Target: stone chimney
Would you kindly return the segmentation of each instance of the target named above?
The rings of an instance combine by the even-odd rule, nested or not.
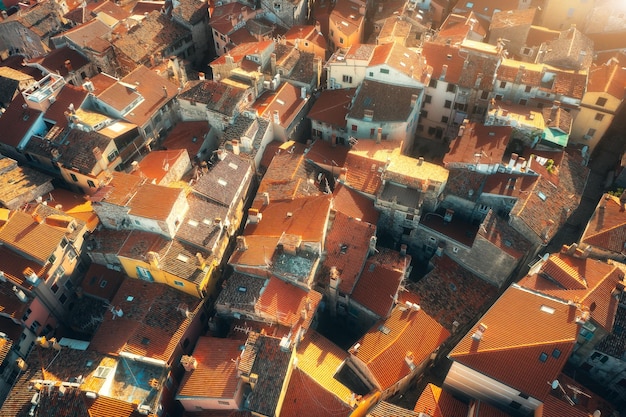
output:
[[[160,269],[160,257],[158,253],[151,251],[150,250],[147,254],[147,259],[151,267],[155,269]]]
[[[382,129],[380,126],[377,130],[376,143],[381,143],[382,137]]]
[[[244,251],[248,248],[245,236],[237,236],[236,241],[236,249],[239,251]]]
[[[197,359],[192,356],[188,355],[183,355],[180,360],[181,366],[182,364],[186,372],[188,372],[192,371],[196,369],[198,364]]]
[[[270,68],[271,74],[272,76],[276,75],[277,71],[277,57],[275,53],[272,53],[270,56]]]
[[[264,192],[262,193],[263,201],[263,205],[269,205],[270,201],[270,196],[268,192]]]

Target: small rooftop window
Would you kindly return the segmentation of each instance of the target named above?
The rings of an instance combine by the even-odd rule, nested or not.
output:
[[[220,178],[221,179],[217,179],[219,180],[217,181],[219,185],[224,186],[228,185],[227,184],[227,180],[226,182],[225,180]]]
[[[199,226],[198,225],[198,222],[195,220],[191,219],[187,222],[190,226],[195,227]]]
[[[539,356],[539,361],[542,362],[546,362],[547,358],[548,358],[548,354],[544,352],[542,352]]]
[[[538,191],[537,194],[539,198],[543,201],[546,201],[547,197],[545,194],[540,191]]]
[[[141,341],[141,344],[146,345],[148,345],[150,343],[150,339],[146,337],[143,337]]]
[[[183,254],[178,254],[177,257],[177,259],[183,262],[188,262],[189,258],[189,257]]]
[[[128,302],[132,302],[134,299],[134,297],[129,295],[128,297],[127,295],[126,301]]]
[[[560,357],[561,353],[561,351],[560,350],[555,348],[552,352],[552,357],[556,358],[555,359]]]
[[[391,331],[391,329],[383,325],[381,325],[378,330],[382,333],[386,335],[388,335]]]
[[[555,310],[554,308],[544,305],[543,304],[540,308],[540,310],[546,313],[550,314],[554,314]]]

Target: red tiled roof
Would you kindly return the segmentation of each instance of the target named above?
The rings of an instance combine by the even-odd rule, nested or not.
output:
[[[252,105],[257,111],[260,116],[268,118],[273,122],[274,120],[274,112],[278,112],[280,125],[286,128],[290,126],[300,111],[306,105],[307,100],[301,97],[301,89],[293,84],[285,82],[275,91],[265,91]]]
[[[512,127],[508,126],[488,126],[478,123],[470,122],[466,126],[462,137],[453,140],[449,151],[444,157],[444,166],[452,163],[474,164],[478,162],[493,164],[501,162],[510,139],[512,131]]]
[[[131,175],[135,175],[146,179],[150,182],[154,181],[158,184],[168,175],[169,167],[174,165],[184,158],[187,151],[184,149],[175,149],[171,150],[160,150],[152,151],[141,160],[138,165],[138,170],[131,172]]]
[[[89,93],[81,88],[77,88],[70,84],[66,84],[61,90],[57,96],[55,101],[47,110],[44,115],[44,119],[54,122],[56,127],[65,128],[69,124],[68,119],[65,114],[68,110],[70,104],[76,109],[80,108],[87,97]]]
[[[518,282],[520,286],[532,289],[562,300],[575,302],[589,309],[592,318],[609,332],[612,330],[614,318],[619,302],[612,296],[612,292],[621,281],[624,272],[614,265],[588,258],[580,259],[561,252],[550,256],[546,262],[542,265],[541,270],[538,274],[529,275]]]
[[[386,265],[369,260],[366,264],[353,290],[351,299],[373,312],[378,316],[385,319],[389,314],[394,304],[394,298],[398,291],[401,282],[404,276],[404,272],[386,268]],[[410,264],[410,257],[408,257],[408,264]]]
[[[335,27],[341,30],[342,33],[349,37],[356,32],[364,25],[365,20],[365,16],[360,13],[358,3],[354,3],[349,0],[340,0],[335,2],[334,7],[330,13],[329,22],[333,22]]]
[[[495,194],[501,196],[507,196],[511,197],[522,198],[533,190],[539,178],[539,176],[518,174],[494,173],[495,174],[488,175],[483,183],[482,192],[484,194]]]
[[[309,119],[323,123],[326,123],[334,127],[345,128],[346,124],[346,116],[349,112],[349,106],[357,89],[353,88],[351,89],[341,89],[323,90],[318,98],[313,105],[307,115]]]
[[[422,48],[422,56],[424,56],[427,62],[433,69],[432,78],[437,80],[441,79],[446,82],[455,84],[459,82],[461,75],[463,71],[464,59],[460,53],[457,46],[447,45],[443,43],[431,42],[425,42]],[[444,65],[445,67],[445,76],[444,73]]]
[[[622,205],[619,198],[605,194],[600,201],[587,225],[580,242],[586,243],[595,247],[613,252],[620,253],[624,251],[626,242],[626,211],[622,210]]]
[[[234,399],[239,383],[237,364],[235,360],[239,358],[241,352],[240,348],[243,344],[241,340],[210,337],[200,337],[197,343],[192,356],[197,360],[197,369],[186,372],[181,383],[177,398],[194,397],[202,397],[214,399]]]
[[[340,167],[344,165],[346,156],[349,151],[349,147],[337,146],[333,146],[328,142],[321,140],[317,140],[312,143],[310,147],[305,150],[306,158],[319,165],[332,166],[335,170],[335,175],[339,174]],[[336,90],[324,90],[327,91],[338,91]]]
[[[262,215],[262,220],[256,224],[250,223],[245,227],[244,234],[249,235],[280,236],[284,233],[294,235],[301,236],[303,241],[314,242],[322,242],[326,227],[330,208],[330,197],[326,195],[305,197],[289,201],[282,201],[272,202],[268,205],[263,207],[259,210]]]
[[[149,183],[145,183],[137,189],[136,193],[126,205],[130,209],[129,214],[146,218],[164,221],[171,213],[177,200],[184,191],[182,188],[173,188],[156,185]],[[155,200],[160,203],[155,204]]]
[[[482,237],[486,239],[494,245],[514,258],[519,259],[530,250],[530,242],[521,234],[508,224],[507,220],[497,215],[491,210],[483,221],[479,230],[478,234]]]
[[[286,32],[284,36],[288,44],[295,45],[295,40],[305,40],[309,41],[323,49],[327,49],[327,44],[326,40],[322,34],[316,30],[316,25],[294,25]]]
[[[270,40],[265,41],[253,42],[238,45],[228,52],[228,56],[232,58],[235,64],[241,63],[249,54],[263,54],[267,48],[271,48],[272,52],[274,49],[274,41]],[[210,66],[226,64],[227,55],[222,55],[210,63]],[[240,4],[236,2],[229,4],[233,5]]]
[[[135,405],[119,399],[111,398],[104,396],[98,396],[94,400],[84,397],[84,400],[88,409],[89,417],[137,417],[141,416]]]
[[[26,104],[22,94],[17,94],[0,119],[0,130],[2,133],[0,140],[2,143],[14,148],[17,148],[20,143],[29,131],[40,117],[42,112],[29,107],[23,108]]]
[[[168,133],[162,145],[166,149],[185,149],[188,151],[189,155],[192,160],[198,153],[210,128],[206,121],[181,121]]]
[[[319,303],[322,297],[320,293],[313,291],[308,292],[292,284],[275,277],[271,276],[255,306],[255,310],[267,317],[277,318],[277,323],[285,326],[292,327],[298,324],[305,329],[308,328]],[[306,311],[305,315],[302,314]]]
[[[376,227],[370,223],[359,221],[340,212],[336,212],[331,228],[328,233],[325,245],[327,256],[323,264],[325,272],[321,278],[324,283],[328,283],[329,279],[328,271],[335,266],[340,276],[339,291],[344,294],[351,294],[368,256],[369,252],[370,239],[376,235]]]
[[[285,396],[280,413],[280,417],[300,417],[309,410],[316,410],[321,413],[325,413],[336,417],[349,416],[353,410],[346,404],[340,400],[300,369],[296,368],[293,372],[286,390]]]
[[[442,390],[442,388],[430,383],[429,383],[422,392],[414,408],[415,412],[428,414],[431,417],[441,417],[462,416],[466,416],[468,412],[468,406],[464,403],[453,396],[447,391]]]
[[[458,322],[461,327],[477,320],[477,315],[497,297],[498,289],[493,285],[479,278],[459,265],[447,256],[447,255],[431,258],[434,265],[433,270],[415,284],[410,284],[411,291],[418,294],[420,306],[426,313],[435,318],[448,330],[452,330],[454,321]]]
[[[110,301],[116,293],[123,281],[124,277],[121,272],[109,269],[105,266],[94,263],[92,263],[86,273],[81,285],[84,292],[89,295]]]
[[[373,200],[368,198],[346,186],[338,182],[333,192],[334,200],[334,209],[338,212],[345,214],[350,217],[375,225],[377,224],[380,214],[373,204]]]
[[[377,194],[378,190],[382,183],[378,169],[379,167],[383,167],[385,163],[366,157],[349,153],[344,166],[346,168],[344,184],[353,189],[372,196]]]
[[[154,233],[137,230],[131,230],[125,238],[117,254],[122,257],[127,257],[131,259],[143,259],[149,251],[158,253],[162,259],[163,258],[169,246],[170,241],[158,234]]]
[[[203,301],[161,283],[149,283],[135,278],[127,278],[122,284],[111,304],[116,310],[122,309],[122,317],[107,312],[102,323],[96,332],[88,349],[104,353],[118,354],[122,352],[127,352],[150,358],[161,360],[169,364],[175,351],[177,350],[188,327],[202,305]],[[181,306],[185,308],[189,313],[185,316]]]
[[[412,352],[416,367],[429,358],[430,354],[435,351],[451,334],[423,311],[415,311],[397,306],[392,312],[388,319],[379,321],[359,340],[360,346],[355,356],[364,362],[376,379],[382,390],[387,389],[410,373],[410,369],[405,359],[407,353]]]
[[[36,61],[50,72],[55,72],[63,77],[67,76],[69,72],[65,64],[66,61],[69,60],[73,70],[78,71],[91,62],[78,51],[67,46],[62,47],[57,49],[54,49],[42,58],[37,60]]]
[[[268,262],[272,259],[278,243],[280,236],[247,235],[245,238],[246,240],[247,250],[235,250],[232,255],[229,261],[229,265],[234,265],[240,267],[252,266],[253,267],[266,267]]]
[[[443,22],[437,35],[437,42],[444,42],[457,43],[470,38],[470,32],[474,32],[484,38],[486,36],[489,23],[482,18],[476,15],[472,10],[461,14],[451,13]]]
[[[42,221],[41,223],[37,221],[36,217],[23,212],[14,212],[4,226],[0,228],[0,241],[6,245],[15,248],[31,257],[42,265],[45,264],[53,253],[60,245],[62,240],[66,235],[67,230],[62,229],[50,226]]]
[[[131,197],[137,190],[144,180],[135,176],[122,172],[114,171],[112,174],[112,179],[109,184],[101,188],[94,194],[90,197],[90,201],[97,203],[104,202],[111,204],[123,206],[127,204]]]
[[[537,399],[543,401],[552,389],[545,381],[553,381],[561,371],[573,348],[579,329],[576,319],[576,307],[529,291],[514,285],[507,290],[480,320],[487,328],[479,341],[473,337],[475,329],[468,332],[460,342],[454,347],[449,356],[453,360]]]

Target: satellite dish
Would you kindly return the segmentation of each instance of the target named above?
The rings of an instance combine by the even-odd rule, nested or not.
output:
[[[559,386],[559,382],[556,378],[550,385],[551,385],[552,389],[557,389]]]

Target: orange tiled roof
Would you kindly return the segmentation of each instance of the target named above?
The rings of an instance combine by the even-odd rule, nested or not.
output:
[[[36,215],[32,215],[19,211],[13,213],[7,222],[0,229],[0,241],[6,245],[14,248],[26,254],[34,259],[42,265],[45,264],[53,253],[60,245],[62,240],[66,235],[66,230],[50,226],[43,221],[39,222]]]
[[[512,132],[512,127],[508,126],[486,126],[482,124],[471,122],[465,127],[462,138],[456,138],[450,146],[450,150],[444,157],[444,165],[457,163],[468,164],[475,164],[478,158],[478,162],[493,164],[501,162],[510,139]]]
[[[384,318],[388,316],[394,304],[394,298],[398,291],[401,282],[404,276],[404,272],[386,268],[388,266],[370,259],[366,264],[352,292],[352,300],[360,304],[380,317]],[[407,265],[410,264],[410,257],[407,256]]]
[[[81,285],[82,289],[86,294],[106,300],[111,300],[117,291],[124,279],[122,273],[108,268],[102,265],[92,263],[86,273]]]
[[[383,167],[384,163],[359,155],[349,153],[346,158],[345,167],[345,178],[343,182],[345,185],[357,191],[371,195],[376,195],[382,182],[378,169]]]
[[[314,242],[322,242],[324,237],[330,209],[330,196],[324,195],[319,196],[305,197],[289,201],[282,201],[272,202],[268,205],[261,207],[259,211],[262,215],[262,220],[256,224],[252,223],[248,223],[244,230],[244,234],[250,235],[280,236],[284,233],[294,235],[301,236],[303,241]]]
[[[246,240],[247,250],[235,250],[231,256],[229,264],[238,266],[239,267],[266,267],[269,261],[273,258],[280,236],[247,235],[245,238]]]
[[[622,206],[618,197],[605,194],[600,201],[585,230],[581,238],[581,242],[586,243],[595,247],[613,252],[620,253],[624,250],[624,245],[626,242],[626,212],[622,210]]]
[[[360,347],[355,356],[366,364],[370,371],[376,379],[382,390],[387,389],[410,373],[410,369],[405,359],[407,353],[412,351],[416,367],[429,358],[430,354],[435,351],[451,334],[423,311],[413,311],[398,305],[392,312],[388,319],[382,320],[372,327],[359,341]]]
[[[507,289],[504,293],[479,321],[488,327],[479,341],[473,337],[474,330],[469,331],[450,353],[450,358],[458,362],[541,401],[550,393],[551,387],[545,382],[554,380],[561,371],[573,348],[579,329],[576,319],[576,307],[572,305],[549,298],[513,285]]]
[[[188,327],[202,305],[202,301],[194,297],[160,283],[149,283],[135,278],[127,278],[122,284],[111,304],[116,310],[121,309],[123,313],[121,317],[107,312],[102,323],[96,332],[88,349],[104,353],[118,354],[122,352],[127,352],[150,358],[162,360],[169,364],[173,354],[178,347]],[[185,311],[189,312],[186,316]]]
[[[197,155],[201,148],[205,137],[211,128],[208,125],[205,121],[181,121],[168,133],[162,145],[167,149],[186,149],[188,152],[191,159],[192,159]]]
[[[344,403],[348,402],[351,395],[352,391],[340,382],[334,377],[338,369],[348,356],[346,352],[315,331],[311,331],[306,334],[304,339],[299,345],[297,349],[298,368],[311,378],[318,384],[323,387]]]
[[[171,150],[160,150],[152,151],[139,162],[139,169],[130,173],[143,178],[147,178],[150,183],[153,179],[158,185],[168,175],[169,167],[174,165],[184,158],[187,151],[183,149],[175,149]]]
[[[253,108],[256,109],[259,115],[274,121],[274,112],[278,112],[279,125],[285,128],[289,127],[294,121],[299,112],[307,104],[307,99],[301,97],[301,89],[293,84],[285,82],[275,91],[267,91],[260,96],[253,104]]]
[[[424,56],[427,62],[433,69],[432,78],[455,84],[459,82],[463,70],[464,60],[457,46],[447,45],[445,43],[429,42],[425,42],[422,48],[422,56]],[[445,67],[445,75],[444,72],[444,65]]]
[[[464,403],[453,396],[447,391],[442,390],[442,388],[430,383],[424,388],[413,410],[418,413],[422,412],[427,414],[432,417],[466,416],[468,412],[468,406]]]
[[[243,344],[241,340],[210,337],[200,337],[197,343],[192,356],[197,360],[197,369],[186,372],[180,385],[177,397],[206,397],[214,399],[226,398],[233,399],[239,385],[236,360],[241,354],[240,348]]]
[[[518,260],[530,249],[530,242],[520,233],[508,224],[507,220],[497,215],[491,210],[483,221],[480,228],[478,234],[509,255]]]
[[[117,399],[104,396],[99,396],[93,400],[83,397],[89,413],[89,417],[139,417],[141,415],[135,406],[128,402]]]
[[[618,99],[622,100],[624,96],[626,83],[626,54],[622,52],[613,54],[609,60],[603,63],[595,62],[589,71],[589,75],[587,87],[587,92],[605,92]]]
[[[612,296],[612,292],[622,280],[624,272],[615,265],[588,258],[577,258],[561,252],[550,256],[547,261],[543,264],[539,273],[527,276],[518,282],[520,286],[536,290],[548,295],[567,301],[575,302],[589,309],[593,319],[610,333],[612,328],[615,315],[619,302]]]
[[[274,49],[274,40],[266,40],[268,41],[251,42],[238,45],[229,51],[227,55],[225,54],[218,57],[210,63],[210,66],[227,64],[226,63],[227,56],[231,57],[236,65],[245,59],[247,55],[254,54],[264,54],[265,50],[269,48],[272,52]],[[229,3],[233,5],[238,3]]]
[[[308,328],[321,299],[322,295],[316,291],[306,291],[290,283],[285,282],[278,278],[271,276],[262,293],[261,293],[255,306],[255,311],[262,314],[266,317],[271,317],[276,319],[279,324],[291,327],[298,324],[305,329]]]
[[[344,294],[351,294],[364,266],[369,253],[370,239],[376,235],[376,227],[369,223],[357,220],[340,212],[336,212],[331,228],[327,236],[325,245],[327,256],[324,262],[324,271],[328,271],[335,266],[340,275],[339,291]],[[329,280],[329,276],[326,272],[322,278],[326,284]]]
[[[350,89],[341,89],[323,90],[306,116],[312,120],[328,124],[334,127],[341,128],[346,128],[346,116],[349,112],[349,107],[356,91],[355,87]]]
[[[353,412],[352,408],[337,398],[323,386],[318,383],[298,367],[293,372],[286,390],[284,401],[280,413],[280,417],[301,417],[306,410],[316,410],[321,413],[325,413],[337,417],[347,417]]]
[[[379,213],[373,204],[373,200],[368,198],[346,186],[338,182],[333,192],[334,200],[334,209],[338,212],[340,212],[356,219],[375,225],[377,224],[379,217]]]

